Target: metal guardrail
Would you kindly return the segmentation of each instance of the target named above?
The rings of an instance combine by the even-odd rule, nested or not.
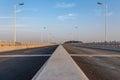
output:
[[[81,47],[89,48],[100,49],[105,50],[116,51],[120,51],[120,46],[116,45],[78,45]]]

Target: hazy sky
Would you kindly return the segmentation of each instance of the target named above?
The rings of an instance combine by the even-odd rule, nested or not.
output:
[[[120,40],[120,35],[119,37],[120,31],[120,0],[0,0],[0,40],[5,41],[13,41],[14,28],[13,23],[14,25],[14,9],[13,5],[16,4],[23,2],[26,5],[22,6],[17,6],[17,41],[25,41],[23,42],[30,41],[34,42],[46,41],[48,40],[53,42],[56,41],[74,40],[91,41],[103,41],[105,40],[104,35],[104,30],[105,28],[104,23],[105,15],[104,17],[105,11],[104,6],[97,5],[97,2],[107,3],[109,7],[108,12],[108,40]]]

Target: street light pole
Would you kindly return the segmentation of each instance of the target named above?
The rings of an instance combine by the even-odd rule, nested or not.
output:
[[[14,8],[14,43],[16,43],[16,9],[17,5],[15,3]]]
[[[107,19],[108,13],[107,15],[108,7],[106,3],[105,8],[105,42],[107,42],[107,27],[108,27],[107,23]]]
[[[47,41],[45,42],[49,43],[49,33],[46,27],[43,29],[46,29],[45,33],[46,31],[46,35]]]
[[[41,39],[41,44],[43,42],[42,37],[42,29],[41,31],[41,35],[40,33]]]
[[[18,4],[14,4],[14,42],[16,46],[16,12],[17,6],[21,6],[25,4],[24,3],[20,3]]]
[[[108,10],[108,6],[105,2],[105,4],[100,2],[96,3],[99,5],[103,5],[105,8],[105,42],[107,42],[107,28],[108,26],[107,22]]]
[[[77,26],[75,26],[76,32],[76,40],[79,41],[79,27]]]
[[[49,40],[50,42],[49,37],[49,32],[47,30],[47,41],[48,45],[50,43]]]

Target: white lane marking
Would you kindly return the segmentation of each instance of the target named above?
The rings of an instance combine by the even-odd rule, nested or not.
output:
[[[42,55],[0,55],[0,57],[34,57],[47,56],[51,56],[51,54],[44,54]]]
[[[74,56],[87,57],[120,57],[120,55],[87,55],[75,54],[70,54],[70,56]]]

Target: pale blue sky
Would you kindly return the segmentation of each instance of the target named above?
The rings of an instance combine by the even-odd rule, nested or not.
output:
[[[13,15],[14,17],[14,10],[13,5],[19,3],[23,2],[26,5],[22,6],[17,6],[17,41],[22,41],[27,42],[25,41],[40,42],[41,40],[41,31],[42,33],[42,39],[45,41],[49,40],[47,39],[48,35],[50,41],[57,41],[74,40],[91,41],[104,41],[104,7],[96,4],[99,2],[105,3],[106,1],[109,7],[108,14],[108,40],[116,40],[120,41],[120,36],[119,38],[120,30],[120,4],[120,0],[0,0],[0,40],[5,41],[13,41],[13,35],[14,29],[13,25],[14,21]],[[46,27],[45,29],[43,28]]]

